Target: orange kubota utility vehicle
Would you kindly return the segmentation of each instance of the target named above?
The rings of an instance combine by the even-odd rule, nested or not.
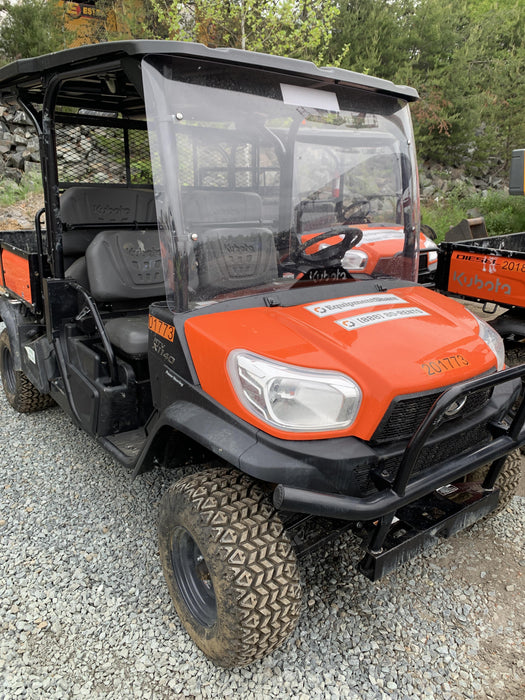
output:
[[[53,401],[136,475],[159,464],[188,469],[162,497],[159,519],[160,554],[170,593],[181,620],[199,647],[218,665],[245,665],[277,648],[292,632],[299,616],[301,596],[298,558],[330,537],[352,527],[362,541],[361,571],[374,581],[429,545],[507,504],[520,474],[515,450],[525,441],[521,388],[525,366],[505,370],[503,345],[497,333],[457,303],[417,283],[420,253],[418,180],[409,106],[418,93],[372,77],[285,58],[171,42],[132,41],[87,46],[8,65],[0,70],[0,90],[3,100],[17,100],[39,133],[46,206],[36,217],[34,230],[1,233],[1,315],[5,325],[0,341],[2,381],[9,402],[17,411],[32,411]],[[362,242],[372,229],[375,242]]]
[[[504,339],[506,348],[506,359],[509,364],[521,364],[525,359],[525,232],[490,236],[478,237],[473,236],[469,226],[463,227],[463,222],[457,227],[465,229],[464,240],[443,241],[439,250],[439,264],[434,281],[440,290],[467,299],[483,303],[485,311],[494,315],[489,322]],[[517,149],[512,152],[509,193],[521,196],[525,195],[525,149]]]

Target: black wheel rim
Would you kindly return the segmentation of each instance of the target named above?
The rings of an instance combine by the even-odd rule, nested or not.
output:
[[[204,627],[211,627],[217,619],[217,609],[215,593],[209,570],[205,560],[197,544],[189,532],[184,527],[176,527],[172,537],[171,558],[174,575],[181,595],[190,614]]]
[[[2,349],[1,363],[2,361],[2,374],[5,387],[11,394],[15,393],[16,387],[15,372],[11,355],[8,347],[4,346]]]

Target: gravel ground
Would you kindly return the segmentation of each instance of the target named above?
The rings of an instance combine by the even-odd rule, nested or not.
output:
[[[352,536],[343,537],[303,562],[304,610],[294,635],[275,654],[243,670],[218,670],[197,650],[178,622],[165,586],[157,554],[156,515],[159,498],[174,474],[160,470],[131,481],[130,474],[56,408],[28,416],[14,413],[0,394],[0,698],[179,698],[358,698],[482,698],[525,698],[524,675],[525,603],[525,553],[524,549],[525,497],[518,495],[504,513],[446,542],[375,584],[354,572],[359,553]]]

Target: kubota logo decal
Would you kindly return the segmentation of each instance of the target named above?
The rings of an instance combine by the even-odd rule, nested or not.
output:
[[[137,243],[128,242],[124,244],[122,248],[124,252],[128,255],[132,257],[155,256],[160,257],[161,253],[160,247],[154,247],[146,248],[143,242],[139,239],[137,239]]]
[[[494,279],[486,280],[479,278],[477,274],[468,276],[467,273],[454,271],[453,276],[453,280],[459,287],[467,289],[473,288],[481,291],[482,290],[497,292],[508,295],[512,293],[511,285],[502,282],[498,276]]]
[[[240,244],[235,242],[224,242],[224,248],[227,252],[231,254],[254,253],[257,251],[254,245],[246,242]]]
[[[131,215],[131,209],[123,205],[113,206],[106,204],[96,204],[92,206],[92,210],[95,215],[101,219],[108,219],[113,220],[117,219],[127,221]]]
[[[363,295],[339,299],[323,303],[306,306],[307,310],[319,317],[323,317],[355,309],[363,308],[369,306],[381,306],[391,304],[407,304],[406,300],[400,298],[393,294],[374,294],[372,295]]]

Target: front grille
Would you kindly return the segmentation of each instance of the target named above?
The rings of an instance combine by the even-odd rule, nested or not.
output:
[[[424,447],[419,456],[411,475],[411,479],[422,472],[431,469],[436,465],[452,457],[457,456],[475,447],[479,448],[487,444],[492,440],[492,435],[484,424],[455,435],[449,435],[444,439]],[[390,481],[394,481],[404,452],[400,453],[385,459],[380,462],[378,469],[382,477]],[[376,492],[377,488],[369,472],[364,469],[355,474],[364,495]]]
[[[420,454],[412,472],[412,477],[437,464],[474,447],[480,447],[488,443],[492,440],[492,436],[485,426],[478,426],[455,436],[447,437],[446,439],[435,444],[424,447]],[[381,466],[383,471],[388,473],[388,477],[394,477],[401,461],[402,455],[398,455],[385,460]]]
[[[371,440],[375,444],[410,438],[415,432],[436,400],[438,399],[442,392],[434,392],[429,394],[398,398],[393,401]],[[444,421],[464,418],[480,410],[488,404],[494,388],[490,388],[476,391],[469,394],[465,405],[457,415],[449,418],[445,416],[440,420]]]

